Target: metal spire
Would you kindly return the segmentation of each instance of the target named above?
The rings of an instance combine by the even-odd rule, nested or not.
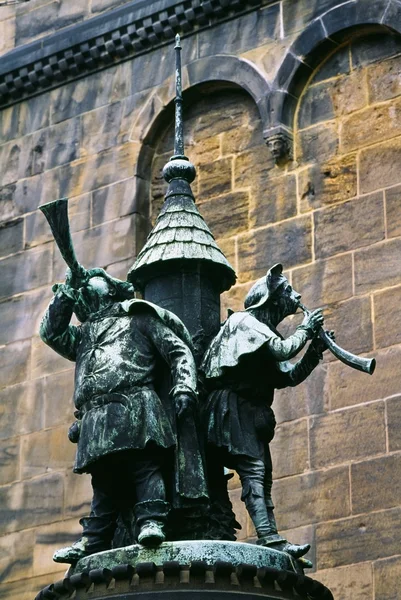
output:
[[[184,143],[183,120],[183,106],[182,87],[181,64],[181,47],[179,34],[177,34],[175,38],[175,54],[176,58],[175,77],[176,88],[175,107],[175,129],[174,152],[174,158],[185,158],[184,153]]]

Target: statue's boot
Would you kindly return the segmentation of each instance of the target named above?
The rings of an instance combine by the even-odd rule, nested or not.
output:
[[[170,504],[161,500],[150,500],[135,504],[135,511],[136,523],[139,530],[138,539],[139,543],[146,546],[156,546],[162,543],[166,539],[165,530],[165,526],[170,509]]]
[[[252,489],[244,498],[247,509],[255,526],[258,537],[256,544],[265,546],[285,552],[298,559],[307,553],[310,549],[310,544],[299,545],[290,543],[278,533],[277,526],[272,507],[267,507],[265,500],[261,495],[252,493]]]
[[[91,515],[90,517],[82,518],[79,523],[83,526],[83,534],[81,538],[70,546],[62,548],[54,553],[53,560],[58,563],[63,563],[74,564],[83,557],[106,550],[111,549],[111,543],[115,529],[115,523],[105,518],[97,517]]]

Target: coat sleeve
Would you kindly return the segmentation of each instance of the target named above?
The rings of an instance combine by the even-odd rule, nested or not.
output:
[[[309,346],[309,348],[301,359],[296,363],[294,365],[289,362],[285,361],[277,363],[279,374],[277,381],[276,387],[280,389],[286,387],[294,387],[304,381],[311,373],[319,363],[319,356],[312,346]]]
[[[173,386],[170,393],[173,397],[180,393],[187,393],[195,399],[197,396],[197,372],[194,358],[190,349],[174,332],[156,317],[149,316],[148,334],[156,348],[170,368],[173,382]]]
[[[76,361],[76,353],[81,335],[80,327],[70,325],[70,321],[73,313],[73,308],[75,301],[72,296],[64,292],[64,288],[61,285],[49,305],[42,319],[40,327],[40,336],[43,341],[60,355],[72,361]]]
[[[297,329],[294,334],[286,339],[281,339],[278,335],[273,335],[267,340],[265,345],[266,351],[270,358],[272,358],[277,361],[287,361],[296,356],[305,345],[310,337],[310,335],[306,329],[300,326]]]

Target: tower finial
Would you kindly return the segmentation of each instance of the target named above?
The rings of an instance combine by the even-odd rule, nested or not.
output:
[[[183,179],[189,183],[195,179],[196,173],[195,168],[184,154],[183,107],[182,83],[181,66],[181,46],[179,33],[175,38],[175,82],[176,86],[175,107],[175,125],[174,154],[165,166],[163,170],[163,176],[168,183],[174,179]]]

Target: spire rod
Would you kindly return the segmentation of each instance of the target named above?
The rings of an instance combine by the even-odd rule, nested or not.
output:
[[[183,104],[182,89],[181,66],[181,47],[179,34],[177,34],[175,38],[176,69],[175,70],[176,93],[175,102],[175,129],[174,152],[174,157],[184,157],[184,143],[183,120]]]

